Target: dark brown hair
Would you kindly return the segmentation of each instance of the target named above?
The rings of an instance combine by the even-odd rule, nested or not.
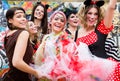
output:
[[[6,16],[8,27],[10,30],[19,29],[16,27],[12,26],[12,24],[8,22],[10,18],[11,20],[13,18],[15,13],[17,10],[22,10],[25,14],[25,10],[21,7],[13,7],[9,9],[8,9],[6,13]]]
[[[40,26],[42,29],[42,34],[46,34],[47,32],[48,27],[48,23],[47,19],[48,21],[47,16],[47,10],[48,6],[45,5],[45,7],[41,2],[37,2],[33,8],[31,16],[31,19],[30,20],[34,22],[35,17],[34,19],[34,13],[36,9],[38,6],[42,6],[44,9],[44,15],[41,22],[41,26]]]

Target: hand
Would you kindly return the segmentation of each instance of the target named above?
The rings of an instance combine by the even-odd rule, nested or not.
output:
[[[41,76],[40,77],[40,72],[37,70],[35,70],[35,72],[34,76],[39,79]]]
[[[42,77],[37,80],[39,81],[53,81],[51,80],[46,78],[46,77]]]

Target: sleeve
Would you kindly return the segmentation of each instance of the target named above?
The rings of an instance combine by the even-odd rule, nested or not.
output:
[[[106,54],[110,56],[115,59],[115,60],[120,61],[119,49],[114,39],[112,38],[107,38],[105,44],[105,48]]]
[[[41,44],[40,44],[33,57],[34,62],[36,65],[40,65],[44,60],[44,53],[45,41],[48,36],[47,34],[43,39]]]
[[[104,34],[107,34],[112,31],[113,27],[113,26],[112,24],[110,28],[107,28],[104,23],[104,20],[102,20],[99,25],[98,24],[97,30]]]

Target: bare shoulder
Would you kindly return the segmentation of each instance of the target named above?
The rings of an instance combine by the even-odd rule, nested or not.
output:
[[[27,40],[29,37],[29,32],[25,30],[24,30],[19,34],[18,39],[21,40],[25,40],[23,39]]]
[[[29,32],[25,30],[24,30],[19,34],[22,36],[29,36]]]
[[[29,32],[25,30],[24,30],[20,33],[25,34],[29,34]]]

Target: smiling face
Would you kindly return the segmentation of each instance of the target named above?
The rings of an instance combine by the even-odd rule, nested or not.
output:
[[[31,21],[29,21],[28,24],[28,29],[31,34],[33,34],[37,33],[37,26]]]
[[[98,17],[98,12],[96,8],[93,7],[89,9],[86,15],[88,27],[89,25],[90,27],[94,25],[95,24],[96,24]]]
[[[51,22],[52,31],[57,34],[58,33],[62,31],[63,31],[64,25],[65,27],[66,20],[64,16],[62,16],[64,15],[60,13],[56,13],[52,18],[50,24]]]
[[[16,10],[14,14],[13,18],[11,18],[7,21],[12,24],[12,26],[18,27],[21,28],[25,28],[27,24],[27,21],[25,13],[21,10]]]
[[[77,27],[79,24],[79,19],[77,15],[75,14],[71,14],[68,19],[69,26],[70,25],[74,27]]]
[[[40,19],[38,20],[42,20],[42,19],[44,15],[44,8],[40,5],[38,6],[37,7],[35,10],[34,14],[35,18]]]

